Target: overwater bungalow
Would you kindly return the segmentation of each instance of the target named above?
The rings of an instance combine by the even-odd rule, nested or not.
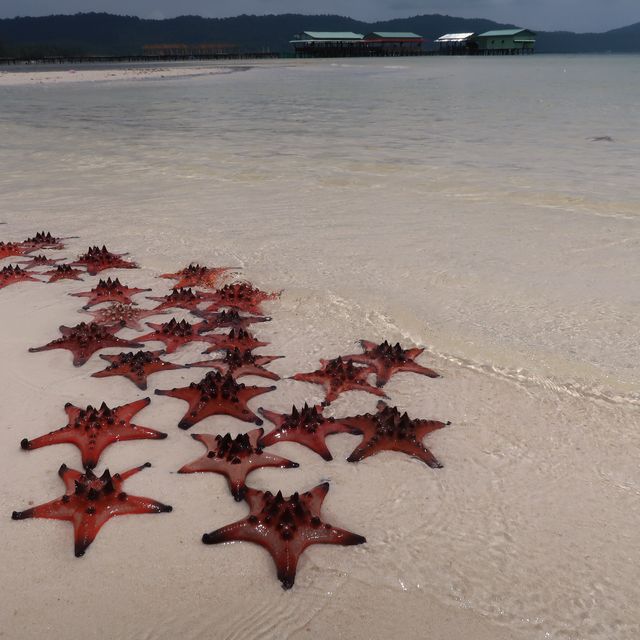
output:
[[[526,29],[507,29],[505,30],[493,30],[475,36],[474,39],[477,45],[477,49],[476,53],[480,55],[507,55],[530,54],[534,52],[536,32]]]
[[[321,32],[305,31],[295,35],[290,42],[297,56],[302,57],[345,57],[421,55],[424,39],[418,34],[406,32],[371,32],[366,35],[350,32]]]
[[[445,34],[436,39],[434,43],[438,44],[440,54],[445,55],[466,55],[474,53],[477,49],[477,45],[475,41],[473,32],[467,32],[463,33],[453,33]]]

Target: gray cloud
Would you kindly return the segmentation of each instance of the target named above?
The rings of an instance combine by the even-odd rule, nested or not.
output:
[[[464,17],[484,18],[526,26],[535,29],[566,29],[580,31],[602,31],[640,21],[640,0],[326,0],[322,2],[307,0],[183,0],[178,3],[173,0],[0,0],[0,17],[100,11],[151,18],[165,18],[188,14],[195,14],[210,17],[226,17],[240,14],[299,13],[313,14],[328,13],[350,16],[361,20],[372,21],[421,14],[438,13]]]

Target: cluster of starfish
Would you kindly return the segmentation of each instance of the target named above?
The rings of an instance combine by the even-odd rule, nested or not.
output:
[[[91,374],[93,378],[123,377],[145,391],[149,376],[169,370],[211,368],[200,380],[179,388],[155,389],[155,394],[185,401],[188,408],[176,426],[185,430],[212,416],[223,415],[258,426],[240,435],[191,434],[207,449],[205,454],[179,468],[179,473],[217,473],[226,477],[232,498],[247,501],[250,513],[246,518],[202,536],[205,545],[238,540],[258,543],[272,554],[283,589],[293,587],[299,555],[311,544],[357,545],[366,541],[364,537],[322,522],[320,508],[329,488],[328,482],[287,497],[247,486],[247,475],[262,467],[295,468],[299,464],[266,451],[269,447],[286,441],[306,446],[326,460],[333,459],[325,439],[332,434],[347,433],[362,439],[346,461],[357,462],[385,450],[406,453],[434,468],[442,466],[423,442],[426,435],[450,423],[410,418],[406,413],[379,400],[376,412],[338,418],[323,415],[327,406],[346,391],[362,391],[387,399],[383,386],[397,373],[410,372],[436,378],[438,374],[415,362],[423,350],[361,340],[362,352],[321,361],[317,371],[294,374],[291,379],[322,386],[325,397],[323,403],[292,407],[291,413],[278,413],[260,407],[255,413],[248,405],[257,397],[275,390],[276,386],[250,386],[238,380],[245,376],[257,376],[278,382],[279,375],[265,367],[281,356],[255,354],[255,350],[269,345],[252,334],[251,325],[272,320],[263,313],[263,302],[278,299],[279,293],[265,293],[246,281],[223,283],[235,269],[191,264],[178,272],[159,276],[176,281],[170,293],[146,298],[158,304],[152,308],[141,308],[134,297],[151,290],[123,285],[118,278],[101,280],[90,290],[69,294],[88,299],[81,309],[93,315],[93,321],[60,327],[61,336],[43,346],[29,349],[33,352],[56,349],[70,350],[74,366],[84,366],[96,351],[113,347],[127,348],[118,354],[99,355],[109,366]],[[83,555],[106,520],[118,515],[171,511],[171,507],[145,497],[127,495],[122,489],[123,481],[150,463],[112,476],[107,468],[99,477],[94,473],[104,449],[114,443],[132,440],[166,438],[168,434],[131,423],[132,418],[151,403],[149,397],[113,408],[104,404],[82,408],[66,403],[67,424],[55,431],[20,442],[24,451],[61,443],[73,444],[80,450],[83,472],[62,465],[59,473],[66,487],[62,498],[12,514],[14,519],[45,518],[68,520],[74,524],[76,556]],[[31,270],[54,265],[56,261],[43,254],[32,256],[33,251],[63,248],[62,240],[43,232],[20,243],[0,243],[0,258],[20,255],[30,257],[29,263],[4,267],[0,273],[0,288],[21,281],[35,280]],[[56,266],[57,280],[83,266],[90,277],[105,269],[133,269],[138,265],[95,245],[73,262]],[[130,339],[116,335],[123,329],[142,331],[140,321],[145,317],[178,311],[196,316],[195,322],[174,317],[163,323],[146,322],[151,331]],[[194,342],[205,342],[208,359],[182,364],[162,358]],[[146,342],[163,342],[164,350],[144,350]],[[262,417],[274,426],[265,434]]]
[[[123,254],[117,254],[110,252],[103,244],[101,248],[97,246],[90,247],[86,253],[80,256],[74,261],[68,263],[58,264],[62,260],[49,257],[41,253],[33,255],[36,251],[51,250],[61,250],[65,248],[64,241],[71,238],[61,238],[53,236],[50,232],[42,231],[20,242],[6,242],[0,241],[0,259],[22,257],[29,259],[4,266],[0,270],[0,289],[16,283],[29,281],[53,283],[62,280],[83,280],[82,275],[95,275],[99,272],[108,269],[138,268],[136,264],[122,259]],[[42,267],[53,267],[42,272]],[[38,278],[48,278],[42,281]]]

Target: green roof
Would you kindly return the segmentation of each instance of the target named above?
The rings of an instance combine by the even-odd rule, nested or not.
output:
[[[411,32],[372,32],[369,36],[373,35],[381,38],[423,38],[419,35]]]
[[[476,37],[503,37],[514,36],[521,33],[528,32],[535,36],[535,33],[527,29],[508,29],[504,30],[495,30],[482,33]]]
[[[355,39],[359,40],[365,37],[361,34],[359,34],[352,32],[324,32],[304,31],[303,34],[308,36],[313,39],[343,40],[346,39]]]

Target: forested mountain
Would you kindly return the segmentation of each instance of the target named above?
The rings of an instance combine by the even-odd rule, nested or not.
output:
[[[56,15],[42,17],[23,17],[0,20],[0,56],[26,56],[38,54],[83,54],[88,55],[141,54],[145,45],[182,43],[187,45],[213,43],[224,43],[236,45],[240,51],[262,51],[287,52],[291,50],[289,41],[294,34],[303,30],[368,32],[373,31],[413,31],[425,37],[427,49],[438,36],[449,32],[482,32],[486,30],[513,26],[480,19],[467,19],[441,15],[425,15],[374,23],[367,23],[336,15],[305,15],[293,14],[258,16],[242,15],[237,17],[220,19],[186,16],[163,20],[154,20],[100,13]],[[540,52],[625,52],[640,51],[640,22],[633,25],[603,33],[539,32],[536,49]]]

